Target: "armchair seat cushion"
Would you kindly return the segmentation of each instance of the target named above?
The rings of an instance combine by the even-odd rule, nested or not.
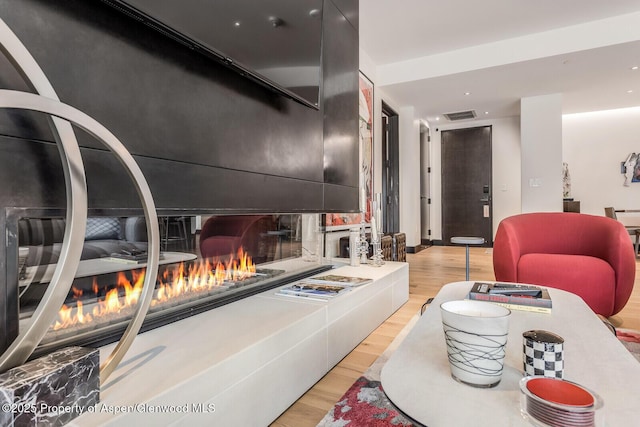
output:
[[[518,264],[518,277],[521,282],[548,286],[563,289],[578,295],[597,313],[610,313],[614,311],[615,281],[615,272],[610,264],[602,259],[590,256],[576,255],[531,253],[522,255]],[[586,270],[589,274],[585,275]]]

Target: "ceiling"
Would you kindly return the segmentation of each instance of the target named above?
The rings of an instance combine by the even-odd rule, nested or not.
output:
[[[520,115],[520,98],[547,94],[562,93],[563,114],[640,106],[640,70],[631,69],[640,65],[640,0],[618,0],[610,2],[599,0],[485,0],[481,2],[470,0],[361,0],[360,5],[360,45],[375,71],[372,78],[385,97],[398,107],[413,106],[417,117],[430,122],[448,122],[443,113],[476,110],[477,119],[498,118]]]

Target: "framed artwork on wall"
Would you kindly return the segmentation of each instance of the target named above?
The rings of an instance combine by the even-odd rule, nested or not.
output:
[[[364,73],[359,72],[359,129],[360,173],[360,205],[364,204],[365,223],[369,223],[372,215],[373,197],[373,137],[374,129],[373,125],[374,113],[374,84]],[[347,226],[361,223],[361,213],[345,213],[343,214],[329,214],[325,215],[326,227],[340,226]]]
[[[633,182],[640,182],[640,163],[639,159],[640,155],[634,152],[628,155],[624,162],[621,162],[621,172],[625,177],[624,186],[629,186]]]

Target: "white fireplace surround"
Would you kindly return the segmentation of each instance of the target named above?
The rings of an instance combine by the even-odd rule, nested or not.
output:
[[[408,264],[388,262],[380,268],[340,266],[331,273],[374,279],[372,283],[358,287],[327,302],[279,296],[273,289],[139,335],[124,359],[101,389],[101,400],[92,413],[86,413],[72,421],[71,426],[128,425],[249,426],[266,426],[282,413],[387,318],[408,300]],[[101,348],[101,357],[107,356],[113,349],[114,344]]]

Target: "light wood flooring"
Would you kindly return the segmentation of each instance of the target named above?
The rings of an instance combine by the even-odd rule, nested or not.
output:
[[[421,251],[417,254],[407,254],[410,270],[409,289],[409,301],[374,331],[337,365],[276,420],[270,425],[274,427],[315,427],[327,412],[352,384],[382,353],[428,298],[434,297],[444,284],[465,279],[465,248],[455,246],[434,246]],[[470,280],[496,280],[493,271],[491,249],[471,247],[470,252]],[[637,274],[634,291],[629,302],[622,311],[611,319],[617,327],[640,329],[640,278]]]

